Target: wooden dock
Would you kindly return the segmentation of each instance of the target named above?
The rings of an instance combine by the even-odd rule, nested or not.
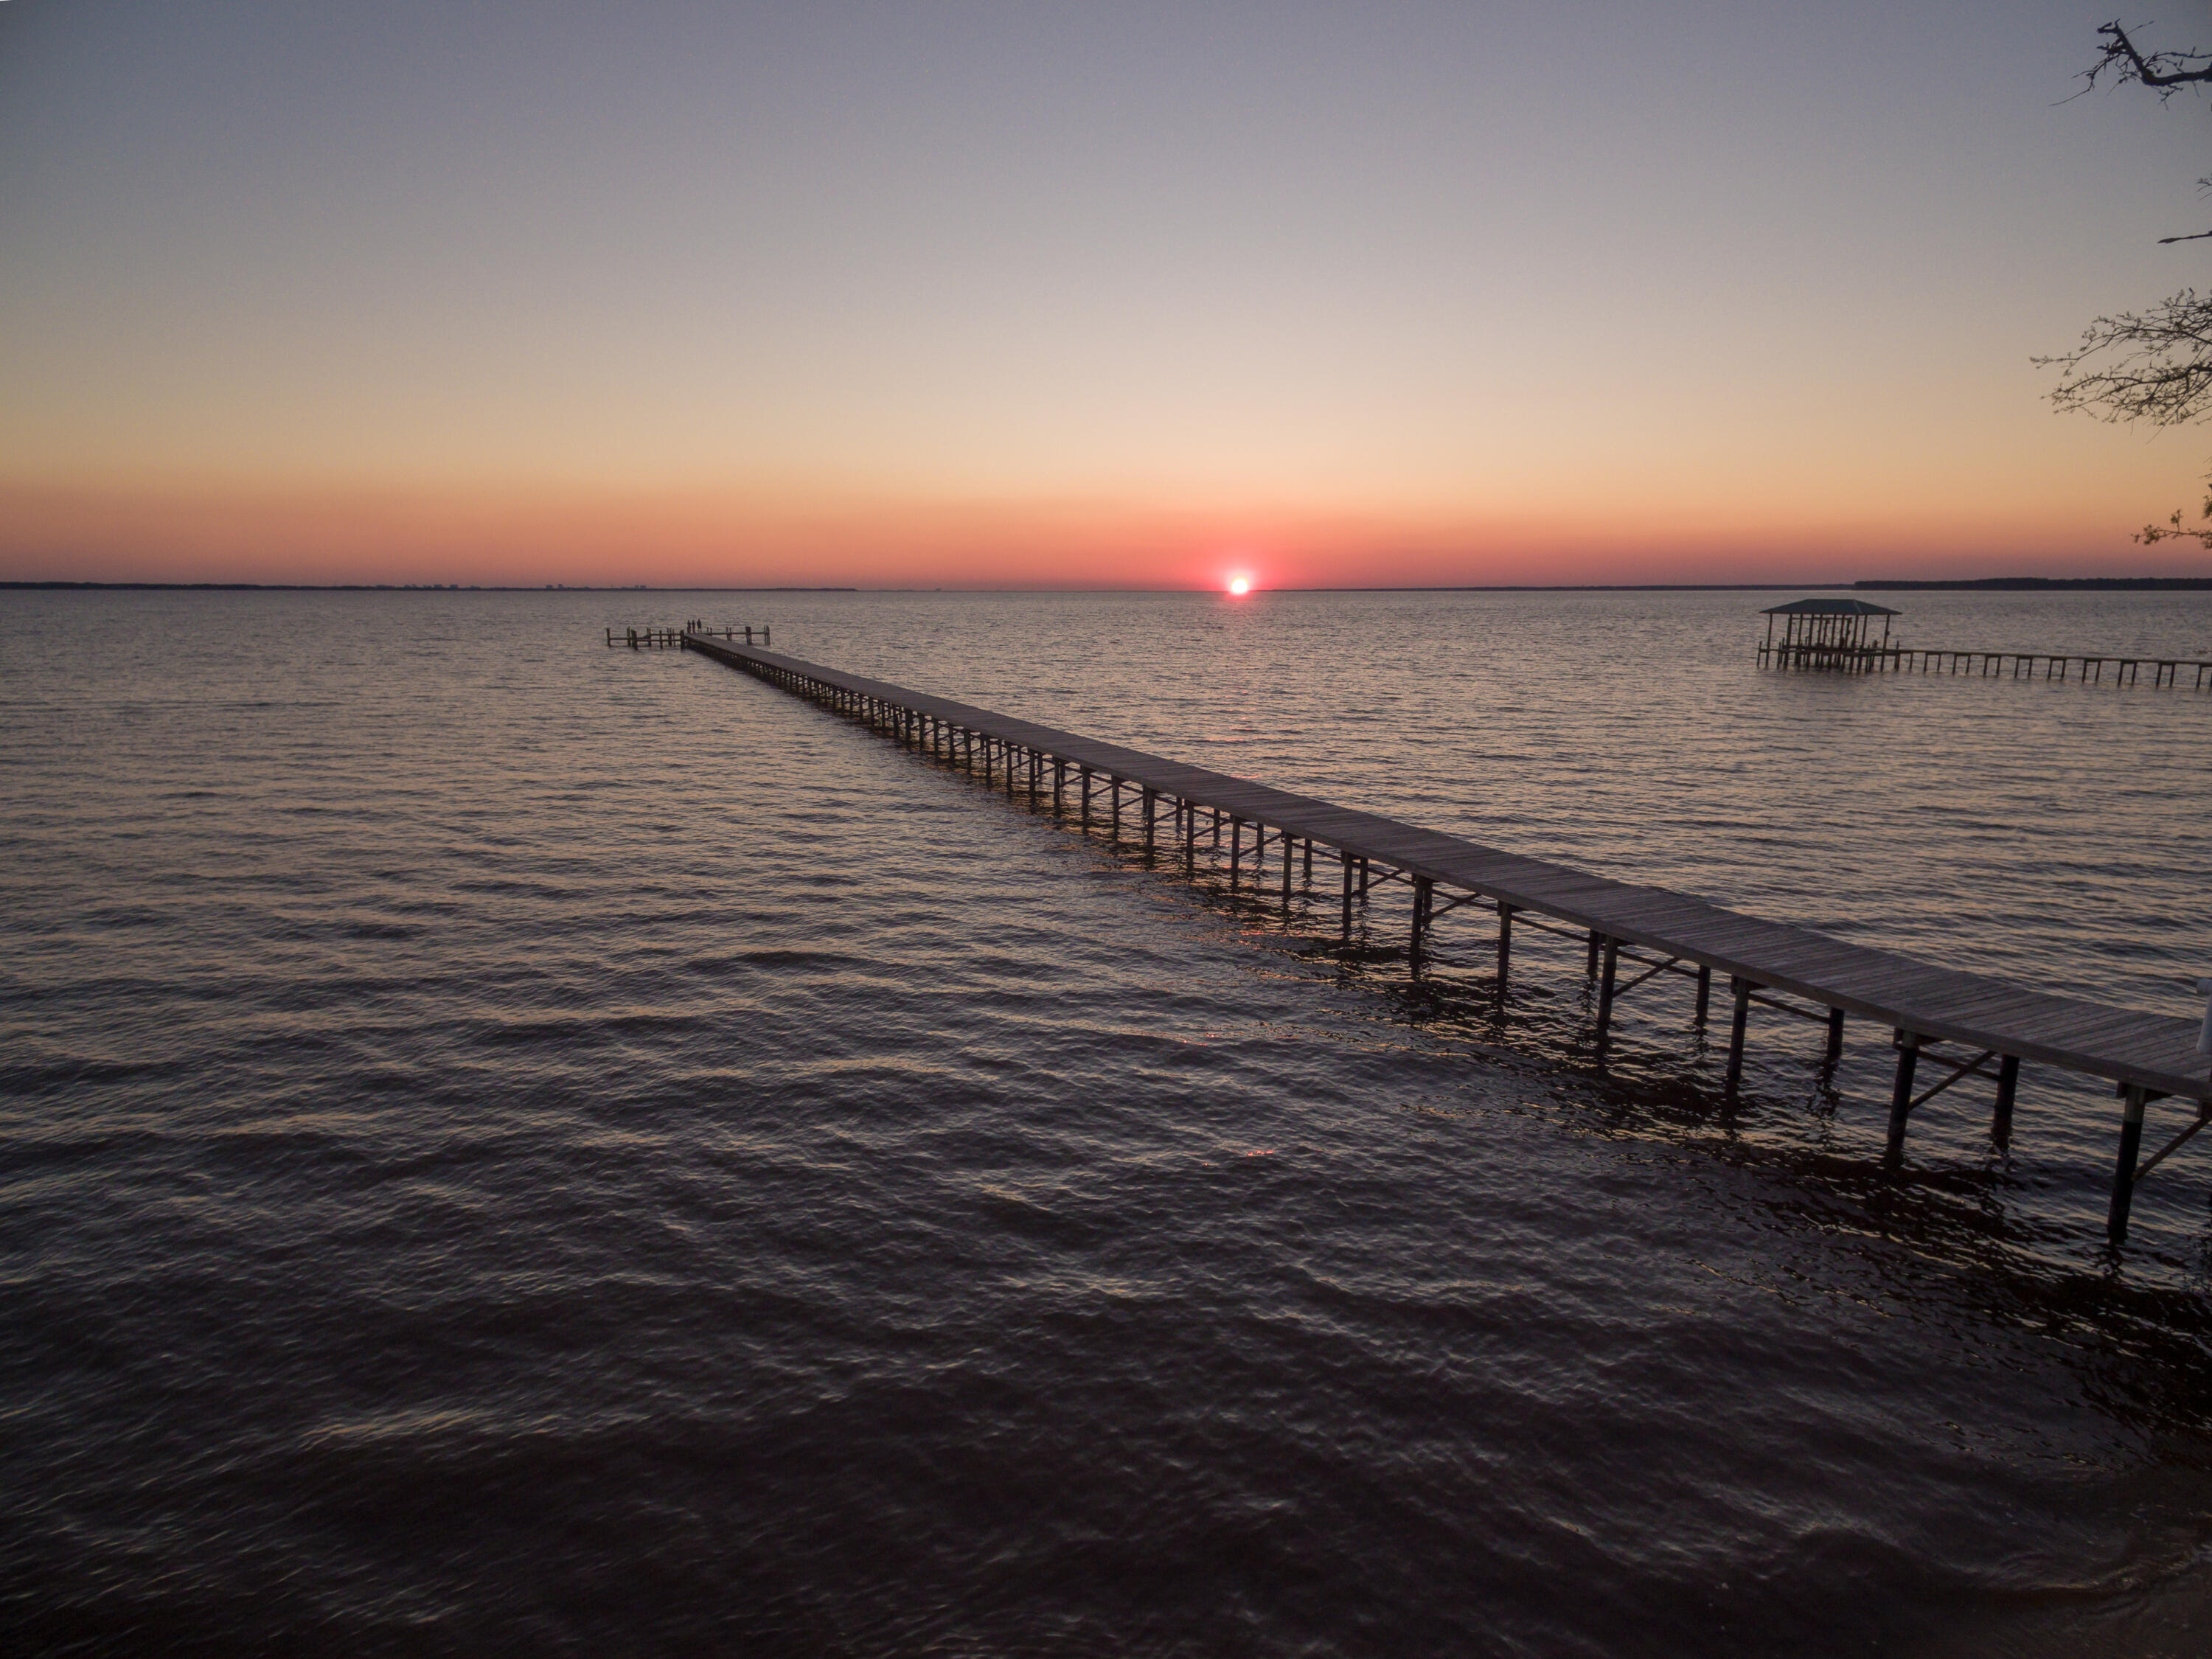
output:
[[[669,628],[626,629],[622,638],[610,627],[605,629],[605,644],[611,648],[626,644],[631,649],[681,649],[688,639],[717,639],[735,643],[741,635],[744,643],[750,646],[757,631],[761,646],[772,644],[771,630],[768,626],[740,628],[735,625],[716,629],[696,619],[687,622],[682,629]]]
[[[977,769],[987,782],[1069,812],[1194,869],[1202,850],[1211,866],[1225,861],[1230,884],[1290,899],[1296,858],[1310,891],[1316,850],[1339,870],[1343,935],[1351,939],[1354,906],[1396,887],[1407,897],[1407,959],[1421,975],[1438,919],[1463,908],[1494,917],[1498,994],[1504,993],[1516,928],[1570,933],[1586,944],[1588,973],[1596,982],[1595,1042],[1603,1047],[1617,1000],[1657,978],[1694,981],[1698,1019],[1705,1018],[1716,975],[1726,977],[1730,1027],[1725,1088],[1733,1096],[1740,1085],[1749,1015],[1754,1006],[1801,1014],[1826,1024],[1827,1061],[1838,1059],[1847,1018],[1888,1027],[1898,1055],[1887,1156],[1900,1159],[1911,1112],[1967,1077],[1994,1083],[1993,1136],[2006,1140],[2022,1061],[2099,1078],[2112,1085],[2121,1103],[2108,1234],[2123,1243],[2135,1184],[2212,1120],[2212,1072],[2195,1021],[2053,996],[1735,911],[1669,890],[1628,884],[776,653],[688,629],[681,644],[869,724],[903,743]],[[2168,1097],[2190,1103],[2191,1119],[2148,1159],[2141,1152],[2148,1104]],[[1918,1068],[1923,1058],[1945,1074],[1923,1088]]]
[[[2203,690],[2212,685],[2212,660],[1976,650],[1882,645],[1856,647],[1771,643],[1758,647],[1759,665],[1846,672],[1936,674],[2098,684],[2118,685],[2138,685],[2142,665],[2154,668],[2154,686]]]

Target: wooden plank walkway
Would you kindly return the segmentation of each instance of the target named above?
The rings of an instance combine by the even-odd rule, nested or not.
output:
[[[1892,1153],[1901,1148],[1918,1043],[1948,1042],[2005,1061],[1997,1115],[2007,1122],[2018,1061],[2029,1060],[2110,1081],[2127,1100],[2114,1204],[2114,1237],[2123,1237],[2146,1100],[2177,1096],[2199,1103],[2195,1131],[2212,1117],[2212,1060],[2197,1053],[2197,1022],[2051,994],[1731,910],[1681,892],[1623,882],[985,709],[703,634],[686,633],[684,646],[804,694],[968,742],[1000,746],[1010,791],[1018,754],[1030,758],[1032,788],[1041,763],[1071,769],[1108,787],[1117,823],[1126,787],[1140,792],[1148,839],[1160,799],[1174,802],[1182,833],[1195,841],[1195,810],[1272,833],[1285,861],[1297,841],[1333,849],[1344,870],[1347,921],[1356,870],[1362,895],[1370,890],[1370,866],[1382,866],[1414,887],[1413,955],[1418,966],[1426,917],[1437,886],[1471,895],[1498,910],[1502,971],[1514,914],[1526,912],[1589,934],[1594,969],[1604,945],[1603,1008],[1611,1007],[1614,951],[1626,945],[1695,966],[1702,1009],[1708,974],[1729,975],[1735,1000],[1730,1056],[1731,1087],[1741,1063],[1746,1003],[1760,992],[1780,992],[1831,1010],[1830,1057],[1838,1052],[1844,1015],[1892,1027],[1902,1054],[1892,1121]]]

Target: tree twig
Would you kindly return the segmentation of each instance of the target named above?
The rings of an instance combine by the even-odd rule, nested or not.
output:
[[[2158,92],[2162,99],[2185,85],[2212,82],[2212,53],[2157,52],[2146,55],[2137,48],[2119,21],[2116,20],[2096,30],[2106,40],[2100,60],[2085,75],[2093,88],[2103,74],[2110,70],[2120,84],[2135,82]]]

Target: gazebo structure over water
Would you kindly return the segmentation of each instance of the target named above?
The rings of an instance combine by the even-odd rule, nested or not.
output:
[[[1889,620],[1899,612],[1858,599],[1807,599],[1766,609],[1767,636],[1759,653],[1760,665],[1784,667],[1869,670],[1889,650]],[[1880,640],[1873,636],[1874,618],[1883,618]],[[1784,618],[1782,638],[1775,638],[1775,618]]]

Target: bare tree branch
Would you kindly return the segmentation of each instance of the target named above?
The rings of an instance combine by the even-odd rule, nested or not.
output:
[[[2148,525],[2132,538],[2139,544],[2148,545],[2168,539],[2195,539],[2204,550],[2212,550],[2212,528],[2189,529],[2183,526],[2183,513],[2178,509],[2171,516],[2166,526]],[[2212,521],[2212,493],[2209,493],[2199,516]]]
[[[2097,319],[2083,334],[2081,344],[2065,355],[2033,359],[2039,367],[2057,367],[2064,374],[2051,396],[2061,411],[2087,413],[2108,422],[2142,420],[2159,427],[2188,423],[2212,412],[2212,296],[2200,298],[2193,289],[2184,289],[2142,313],[2127,313]]]
[[[2108,75],[2115,84],[2137,83],[2156,91],[2162,100],[2185,86],[2212,82],[2212,52],[2154,52],[2147,55],[2138,50],[2121,22],[2116,20],[2096,30],[2106,40],[2100,58],[2083,76],[2092,88]]]
[[[2212,300],[2185,289],[2142,313],[2123,313],[2094,319],[2075,349],[2061,356],[2033,359],[2037,365],[2062,371],[2051,398],[2060,411],[2086,413],[2107,422],[2144,421],[2156,427],[2185,424],[2212,416]],[[2103,43],[2099,58],[2083,75],[2082,95],[2101,85],[2141,84],[2164,100],[2180,89],[2200,90],[2212,81],[2212,52],[2141,51],[2119,19],[2096,30]],[[2212,475],[2207,475],[2208,491],[2201,515],[2206,527],[2187,528],[2178,509],[2165,525],[2148,524],[2133,538],[2146,546],[2171,539],[2191,540],[2212,552]],[[2161,237],[2160,246],[2212,238],[2209,232]],[[2200,189],[2212,190],[2212,179],[2199,179]]]

